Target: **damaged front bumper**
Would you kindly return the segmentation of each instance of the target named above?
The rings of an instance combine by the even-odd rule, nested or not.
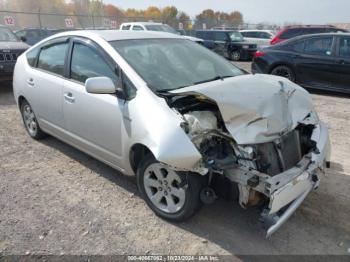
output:
[[[238,183],[240,192],[240,203],[244,208],[248,203],[252,192],[259,192],[269,198],[269,204],[262,214],[262,220],[268,228],[267,233],[267,238],[275,232],[285,223],[301,204],[310,192],[318,187],[319,181],[319,174],[330,160],[330,145],[328,129],[324,123],[320,122],[314,129],[311,139],[316,142],[317,150],[304,156],[300,162],[294,167],[279,174],[272,177],[254,170],[240,168],[229,170],[224,174],[232,181]]]

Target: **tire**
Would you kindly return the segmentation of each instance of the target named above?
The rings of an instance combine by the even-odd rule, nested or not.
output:
[[[239,61],[241,60],[241,56],[240,51],[233,51],[232,53],[231,51],[230,58],[231,60],[235,61]]]
[[[36,140],[39,140],[46,137],[48,135],[42,131],[39,125],[36,117],[31,107],[28,102],[25,99],[21,104],[20,109],[24,125],[27,132],[30,136],[31,137]]]
[[[276,66],[276,67],[272,69],[270,74],[287,78],[288,79],[293,82],[296,80],[294,71],[288,66],[284,65],[279,65],[281,66]]]
[[[201,189],[205,186],[206,178],[198,174],[186,172],[176,172],[155,160],[153,156],[149,154],[140,163],[137,173],[137,184],[142,196],[150,208],[160,217],[170,221],[179,222],[184,221],[192,216],[201,207],[200,194]]]

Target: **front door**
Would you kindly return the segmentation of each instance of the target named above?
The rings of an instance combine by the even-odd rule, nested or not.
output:
[[[100,49],[89,42],[82,40],[74,40],[72,44],[69,79],[65,81],[63,89],[63,110],[66,128],[69,133],[69,139],[72,144],[95,157],[115,167],[121,167],[122,143],[122,137],[121,133],[122,127],[122,113],[124,109],[124,101],[119,100],[114,94],[93,94],[87,93],[84,84],[87,79],[92,77],[105,76],[111,78],[115,84],[118,82],[118,76],[114,66],[107,61]]]

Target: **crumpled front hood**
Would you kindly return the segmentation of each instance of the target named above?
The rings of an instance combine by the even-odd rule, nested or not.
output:
[[[279,137],[283,134],[294,129],[298,124],[306,118],[313,109],[312,100],[310,94],[302,88],[286,79],[279,77],[267,75],[245,75],[184,88],[171,92],[176,93],[200,94],[216,102],[219,108],[227,129],[238,144],[245,145],[269,142]]]

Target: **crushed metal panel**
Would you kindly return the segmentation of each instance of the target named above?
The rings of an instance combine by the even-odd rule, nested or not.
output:
[[[282,134],[294,129],[313,109],[311,95],[300,87],[285,79],[273,76],[263,75],[244,75],[189,87],[173,91],[173,93],[195,93],[200,94],[216,102],[223,118],[227,129],[238,144],[253,144],[269,142],[277,138]]]

